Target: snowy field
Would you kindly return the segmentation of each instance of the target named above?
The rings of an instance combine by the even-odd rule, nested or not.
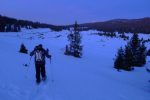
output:
[[[83,52],[83,56],[81,59],[70,56],[64,55],[65,45],[68,44],[67,37],[68,31],[55,32],[48,29],[39,29],[27,30],[23,29],[22,32],[16,33],[0,33],[0,99],[3,100],[150,100],[150,82],[147,81],[150,80],[150,73],[146,73],[145,67],[149,66],[150,66],[150,59],[149,57],[146,66],[141,68],[135,68],[135,70],[131,72],[124,71],[118,72],[113,68],[114,59],[118,49],[120,46],[124,46],[127,42],[122,39],[116,38],[110,38],[102,37],[95,35],[90,34],[95,31],[89,31],[81,32],[82,38]],[[33,57],[30,63],[30,56],[25,54],[21,54],[18,52],[20,48],[21,43],[24,43],[27,49],[31,52],[35,46],[41,43],[44,47],[49,49],[52,56],[51,64],[47,58],[46,68],[48,80],[38,85],[35,82],[35,70],[34,61]],[[140,34],[140,37],[147,39],[150,35],[146,35]],[[22,66],[25,64],[30,64],[29,67]],[[150,48],[150,44],[146,44],[148,48]]]

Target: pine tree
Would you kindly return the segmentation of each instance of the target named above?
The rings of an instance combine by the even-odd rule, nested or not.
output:
[[[11,32],[11,25],[9,24],[6,25],[6,30],[4,31],[8,32]]]
[[[28,51],[23,43],[22,45],[21,43],[20,51],[18,52],[27,54],[28,52]]]
[[[128,69],[129,68],[136,66],[140,67],[144,65],[146,62],[146,48],[144,44],[142,43],[138,37],[138,34],[134,34],[130,41],[125,48],[125,65]]]
[[[140,45],[140,40],[138,34],[134,33],[131,39],[130,44],[132,48],[136,50]]]
[[[147,56],[150,56],[150,48],[147,52]]]
[[[134,33],[133,36],[130,41],[130,44],[129,44],[131,48],[131,50],[133,54],[133,59],[132,66],[140,66],[138,64],[139,60],[138,62],[139,51],[140,53],[139,49],[141,45],[141,42],[138,37],[138,34]]]
[[[123,51],[122,46],[118,51],[118,53],[116,59],[114,63],[114,68],[118,69],[118,70],[123,68],[124,66],[124,49]]]
[[[0,23],[0,32],[4,32],[5,30],[5,23],[1,22],[3,23]]]
[[[125,56],[124,63],[125,61],[124,68],[124,69],[129,71],[133,69],[131,68],[133,63],[133,54],[130,44],[129,46],[129,42],[127,46],[126,44],[125,51],[125,53],[124,58]]]
[[[82,46],[80,45],[81,43],[81,36],[79,32],[79,27],[76,21],[74,27],[73,33],[72,31],[68,36],[68,39],[70,43],[70,44],[66,46],[66,49],[65,54],[68,55],[72,55],[76,57],[81,57],[82,55]]]
[[[13,33],[14,32],[18,32],[18,28],[17,25],[14,25]]]
[[[146,62],[146,48],[144,44],[145,43],[141,43],[143,42],[138,38],[138,34],[134,34],[130,42],[131,47],[133,55],[133,61],[132,66],[136,66],[140,67],[144,65]]]
[[[146,55],[147,57],[146,52],[146,48],[144,44],[144,43],[140,46],[139,51],[138,59],[139,65],[140,66],[144,66],[142,65],[146,64]]]
[[[132,67],[136,67],[134,66],[140,67],[144,65],[145,63],[146,65],[146,56],[147,56],[146,52],[146,48],[144,44],[145,43],[140,42],[142,41],[140,39],[139,41],[138,34],[134,34],[131,39],[129,43],[125,46],[125,51],[123,57],[120,57],[121,54],[119,52],[123,51],[121,49],[118,53],[118,54],[117,58],[115,62],[115,66],[119,65],[120,63],[119,64],[117,63],[121,61],[125,63],[123,65],[121,68],[122,69],[127,70],[129,71],[133,69]],[[122,58],[124,58],[123,61],[122,60]]]

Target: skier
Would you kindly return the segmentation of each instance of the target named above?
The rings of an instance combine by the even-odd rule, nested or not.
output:
[[[45,57],[50,58],[51,60],[51,55],[49,55],[48,50],[49,49],[45,50],[42,46],[42,44],[41,44],[37,46],[36,46],[32,52],[31,51],[30,56],[33,56],[34,54],[35,58],[35,62],[36,76],[36,81],[38,85],[41,81],[40,75],[41,73],[42,79],[42,80],[46,80],[46,76],[45,65],[46,61],[45,63]]]

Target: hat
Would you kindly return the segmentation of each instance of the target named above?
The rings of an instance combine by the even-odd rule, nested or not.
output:
[[[38,50],[41,50],[43,48],[42,44],[39,44],[37,47]]]

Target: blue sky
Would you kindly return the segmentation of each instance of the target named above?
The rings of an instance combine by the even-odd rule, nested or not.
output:
[[[71,24],[75,22],[76,19],[79,23],[91,22],[102,21],[119,18],[128,18],[130,19],[135,18],[150,17],[150,0],[0,0],[0,14],[21,19],[25,19],[34,21],[38,21],[51,24],[60,25]]]

